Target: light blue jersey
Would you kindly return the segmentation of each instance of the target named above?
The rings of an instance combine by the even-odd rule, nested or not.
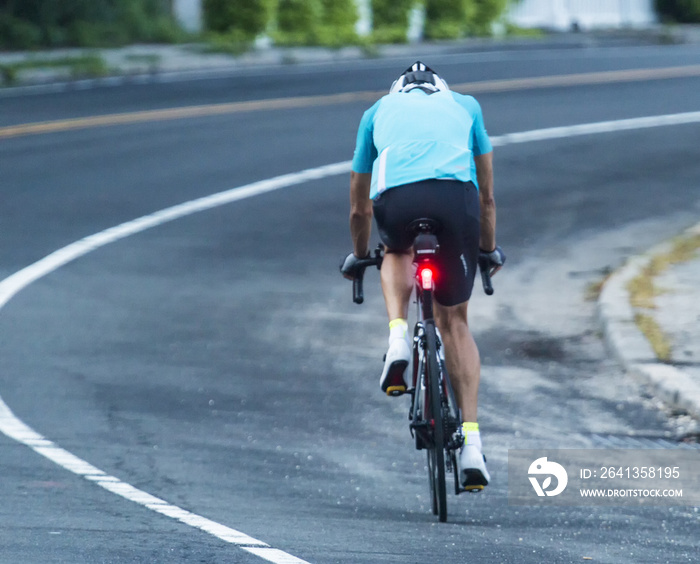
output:
[[[393,187],[429,179],[452,179],[465,182],[472,181],[478,188],[475,165],[473,156],[489,153],[492,147],[484,126],[481,109],[475,98],[448,91],[439,92],[428,95],[418,88],[406,93],[395,93],[386,95],[365,112],[359,127],[352,168],[357,173],[373,173],[370,196],[373,200],[384,191]]]

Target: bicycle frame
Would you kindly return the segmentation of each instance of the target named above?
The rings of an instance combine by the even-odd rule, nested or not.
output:
[[[409,415],[417,449],[427,449],[427,453],[432,509],[442,522],[447,518],[445,472],[454,474],[456,495],[463,491],[459,484],[456,460],[456,452],[464,442],[461,433],[461,415],[444,361],[443,345],[433,315],[433,293],[437,271],[434,259],[440,249],[430,224],[417,224],[418,234],[414,242],[415,284],[417,315],[413,344],[413,366],[411,388],[412,401]]]
[[[425,325],[430,324],[436,328],[436,340],[439,368],[439,379],[442,390],[451,404],[456,406],[454,391],[448,375],[444,360],[444,353],[442,341],[433,316],[433,293],[437,270],[433,258],[439,251],[439,246],[435,237],[432,233],[422,233],[417,236],[414,246],[414,264],[416,264],[415,283],[415,290],[417,310],[417,321],[414,333],[414,356],[413,371],[412,386],[415,390],[416,381],[422,367],[420,363],[420,355],[416,354],[417,344],[421,344],[425,338]],[[461,417],[461,412],[455,414]]]
[[[454,474],[456,495],[464,491],[460,486],[456,461],[456,452],[462,445],[464,439],[461,428],[462,418],[444,361],[443,344],[433,316],[433,293],[436,277],[441,275],[435,266],[434,258],[439,250],[436,233],[440,225],[429,219],[418,219],[408,227],[414,232],[415,293],[418,312],[413,338],[412,383],[407,391],[411,397],[409,416],[411,433],[415,440],[417,450],[427,450],[432,510],[442,523],[447,517],[445,470]],[[353,279],[353,301],[359,304],[363,302],[363,278],[365,269],[370,266],[381,267],[383,249],[380,245],[372,255],[358,261]],[[489,295],[493,293],[487,259],[479,262],[485,292]]]

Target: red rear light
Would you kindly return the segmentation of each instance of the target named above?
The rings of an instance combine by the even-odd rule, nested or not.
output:
[[[428,291],[433,290],[434,286],[434,278],[435,278],[433,269],[429,266],[422,266],[419,272],[419,278],[422,289]]]

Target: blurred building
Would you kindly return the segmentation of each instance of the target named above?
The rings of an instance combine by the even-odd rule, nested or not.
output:
[[[507,21],[522,28],[541,28],[562,31],[574,29],[587,30],[601,28],[643,27],[651,25],[658,21],[654,6],[654,0],[516,0],[508,11]]]

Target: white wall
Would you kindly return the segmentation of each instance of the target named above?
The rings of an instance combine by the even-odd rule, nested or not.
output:
[[[632,27],[641,27],[656,23],[658,19],[655,12],[653,0],[516,0],[505,18],[510,22],[521,27],[538,27],[559,30],[569,30],[575,23],[582,29]]]
[[[354,0],[358,8],[358,14],[359,18],[356,27],[356,32],[361,36],[367,36],[371,31],[372,24],[371,17],[371,5],[370,0]]]
[[[182,27],[188,31],[193,32],[198,32],[202,30],[202,0],[173,0],[173,9],[175,17]]]

